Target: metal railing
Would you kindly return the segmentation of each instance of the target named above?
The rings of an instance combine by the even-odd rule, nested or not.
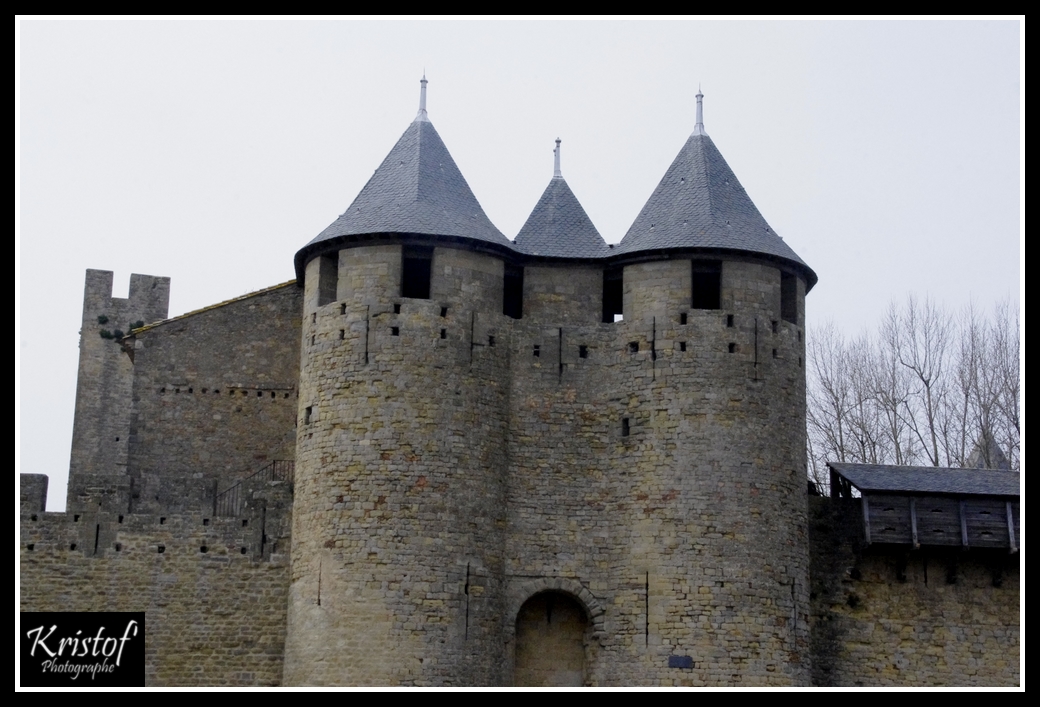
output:
[[[294,461],[288,460],[275,460],[216,495],[214,499],[214,516],[235,516],[240,515],[244,501],[243,490],[243,485],[248,482],[253,485],[270,481],[285,481],[292,482],[294,471]]]

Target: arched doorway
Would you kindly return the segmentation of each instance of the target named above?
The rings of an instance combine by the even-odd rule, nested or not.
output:
[[[585,661],[585,638],[588,621],[585,610],[575,599],[561,592],[549,591],[537,594],[526,601],[517,613],[516,628],[514,682],[515,686],[580,686],[584,685]]]

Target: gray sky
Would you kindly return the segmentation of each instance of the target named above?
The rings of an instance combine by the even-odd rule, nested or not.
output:
[[[513,239],[551,177],[553,140],[563,138],[563,175],[608,243],[619,241],[691,132],[698,82],[705,93],[705,128],[769,223],[819,275],[819,283],[807,297],[807,329],[832,319],[851,335],[874,325],[894,298],[926,294],[957,309],[973,299],[987,310],[999,299],[1021,297],[1021,21],[361,21],[22,21],[18,25],[18,244],[16,248],[20,471],[51,475],[50,509],[62,509],[71,438],[84,272],[91,267],[115,271],[115,296],[126,297],[130,272],[172,277],[171,316],[294,278],[292,255],[343,212],[415,116],[422,70],[428,75],[430,118],[492,221]]]

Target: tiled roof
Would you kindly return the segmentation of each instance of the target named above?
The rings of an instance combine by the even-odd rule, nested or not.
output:
[[[694,133],[687,141],[619,245],[612,250],[618,255],[652,250],[693,248],[735,250],[765,255],[791,262],[809,277],[810,287],[816,280],[815,275],[791,248],[773,231],[757,209],[708,135]]]
[[[600,258],[611,252],[563,177],[553,177],[514,241],[515,249],[530,255],[567,258]]]
[[[304,251],[323,241],[345,236],[380,233],[399,233],[461,237],[512,248],[511,242],[490,222],[432,124],[426,119],[417,119],[406,130],[365,186],[344,213],[306,246]]]
[[[847,480],[863,493],[876,492],[932,493],[963,495],[1020,496],[1020,473],[987,469],[894,466],[829,462],[828,466]]]

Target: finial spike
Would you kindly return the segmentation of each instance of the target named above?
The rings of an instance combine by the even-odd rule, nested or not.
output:
[[[692,134],[699,135],[706,135],[703,118],[703,95],[699,84],[696,96],[697,105],[696,110],[696,119],[695,128]]]
[[[557,138],[555,142],[556,146],[554,150],[554,178],[562,178],[560,150],[561,142],[560,138]]]
[[[428,82],[425,76],[425,69],[422,78],[420,81],[421,86],[420,95],[420,100],[419,109],[415,120],[428,122],[428,117],[426,107],[426,100],[427,84]]]

